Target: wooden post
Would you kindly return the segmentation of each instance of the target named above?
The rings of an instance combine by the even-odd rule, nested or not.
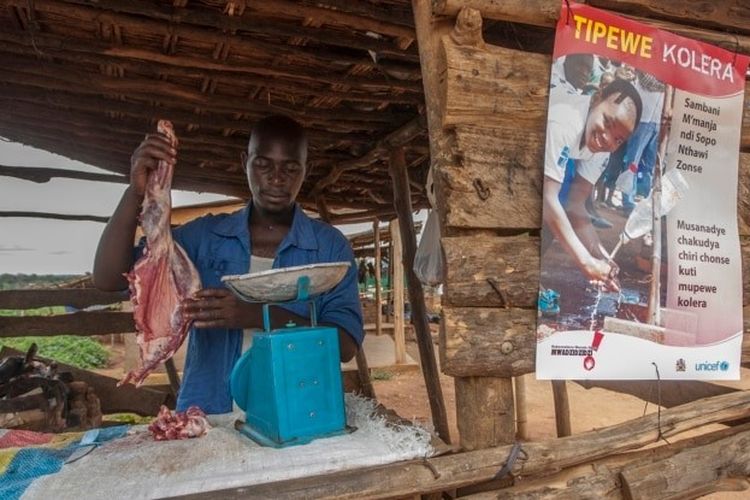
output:
[[[382,335],[382,297],[381,274],[381,268],[380,229],[379,220],[375,219],[373,223],[374,247],[374,256],[375,262],[374,266],[375,272],[374,276],[375,284],[375,298],[376,310],[375,321],[376,327],[375,331],[377,336]]]
[[[505,383],[507,379],[488,377],[455,377],[457,421],[459,431],[461,447],[465,450],[473,450],[497,446],[503,444],[514,442],[516,435],[512,385]]]
[[[569,403],[567,389],[565,380],[551,380],[552,384],[557,435],[559,437],[571,436],[571,424]]]
[[[403,263],[407,277],[412,323],[415,328],[416,338],[419,349],[421,365],[431,409],[433,423],[438,434],[446,443],[450,442],[446,409],[441,389],[438,368],[428,322],[422,286],[413,269],[413,264],[416,251],[416,241],[407,168],[403,148],[399,147],[392,151],[390,161],[390,174],[393,181],[394,207],[398,216],[401,240],[400,245],[395,242],[398,232],[393,235],[395,250],[403,245]],[[399,279],[394,281],[398,286],[397,293],[403,294],[402,271],[396,274]]]
[[[374,388],[372,384],[368,365],[363,347],[360,347],[357,351],[356,356],[356,360],[358,376],[360,387],[360,393],[364,396],[371,399],[376,399]]]
[[[357,350],[355,357],[357,368],[357,375],[359,382],[361,394],[368,398],[375,399],[374,389],[371,381],[369,369],[364,350],[363,344]],[[320,218],[325,222],[330,223],[330,212],[323,196],[316,196],[316,204]]]
[[[661,294],[662,236],[662,217],[661,213],[662,179],[669,134],[661,133],[656,160],[653,170],[653,185],[651,194],[652,200],[652,245],[651,268],[651,282],[649,290],[649,296],[647,316],[648,323],[661,326]],[[669,128],[671,119],[673,88],[670,84],[666,86],[661,119],[662,127]]]
[[[404,269],[402,258],[402,244],[398,219],[394,219],[390,224],[391,239],[392,245],[392,260],[391,265],[392,277],[391,290],[393,301],[393,315],[395,354],[395,358],[396,364],[404,364],[406,360],[404,322],[404,288],[403,279]]]
[[[443,236],[451,236],[444,223],[447,210],[442,174],[445,168],[451,165],[453,158],[443,125],[444,102],[442,89],[446,68],[445,58],[441,51],[441,39],[452,32],[454,21],[450,18],[433,18],[431,0],[412,0],[425,96],[430,144],[431,160],[436,197]],[[514,406],[511,378],[472,377],[466,380],[456,379],[457,408],[459,399],[476,405],[477,411],[457,411],[458,424],[462,442],[474,447],[490,447],[502,442],[509,443],[515,439]],[[481,17],[477,10],[467,9],[456,23],[456,31],[461,33],[459,40],[481,45]],[[478,409],[485,407],[488,397],[495,392],[507,396],[505,413],[495,411],[489,419]],[[474,435],[473,429],[490,425],[498,425],[499,432],[483,434],[482,439]],[[445,345],[441,342],[440,349],[445,353]]]
[[[526,388],[525,375],[519,375],[514,378],[515,384],[514,389],[516,412],[516,436],[518,440],[528,440],[526,393]]]
[[[179,391],[180,385],[180,379],[173,358],[170,358],[165,361],[165,368],[167,373],[170,386],[173,396],[177,399]]]

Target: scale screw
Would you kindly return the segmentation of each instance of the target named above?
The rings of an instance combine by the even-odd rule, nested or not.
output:
[[[289,343],[288,346],[287,346],[289,350],[294,350],[295,347],[293,343]]]
[[[299,383],[299,387],[301,388],[305,386],[305,385],[304,381],[300,381]]]
[[[310,418],[314,418],[316,415],[317,414],[313,411],[312,410],[309,414]]]

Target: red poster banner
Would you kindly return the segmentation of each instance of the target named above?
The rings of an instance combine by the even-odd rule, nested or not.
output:
[[[740,132],[749,57],[687,38],[587,6],[564,1],[557,27],[551,75],[544,162],[543,218],[536,370],[539,379],[739,379],[743,324],[742,271],[737,222],[737,184]]]

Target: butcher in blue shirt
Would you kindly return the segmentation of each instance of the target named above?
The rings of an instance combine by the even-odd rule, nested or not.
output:
[[[344,279],[335,288],[315,299],[319,323],[338,328],[342,362],[352,359],[362,342],[364,334],[361,308],[358,297],[357,276],[353,253],[347,240],[337,229],[325,223],[310,219],[295,202],[306,173],[307,139],[300,124],[288,117],[271,116],[256,123],[252,130],[247,152],[243,159],[252,198],[245,208],[232,214],[207,215],[173,230],[174,239],[183,247],[199,272],[203,289],[182,304],[184,313],[193,320],[183,378],[177,402],[178,411],[196,404],[208,413],[223,413],[233,410],[228,381],[231,371],[243,348],[243,333],[263,327],[261,305],[240,301],[222,285],[220,278],[227,275],[316,263],[346,261],[352,263]],[[176,162],[177,153],[165,137],[157,133],[147,135],[131,157],[130,183],[100,239],[94,266],[94,283],[99,289],[120,290],[127,288],[126,274],[141,254],[143,245],[132,247],[148,174],[160,160]],[[274,329],[292,321],[297,324],[309,324],[307,304],[295,303],[272,308],[271,317]]]

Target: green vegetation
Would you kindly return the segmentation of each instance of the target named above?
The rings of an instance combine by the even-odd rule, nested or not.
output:
[[[85,369],[98,368],[106,366],[110,355],[107,349],[94,339],[69,335],[49,337],[22,337],[0,338],[0,349],[4,346],[25,352],[35,342],[38,347],[38,356],[55,360],[62,363]],[[0,274],[0,290],[19,289],[28,288],[32,286],[48,286],[58,283],[70,281],[80,276],[72,275],[48,275]],[[0,316],[31,316],[57,314],[65,313],[65,308],[61,306],[22,310],[0,310]]]
[[[26,352],[33,342],[38,345],[38,356],[55,360],[62,363],[84,369],[99,368],[106,366],[109,358],[109,352],[96,340],[86,337],[65,335],[52,337],[13,337],[0,339],[0,348],[5,346]]]
[[[34,286],[44,286],[67,282],[79,277],[79,275],[39,275],[33,274],[29,275],[23,274],[6,274],[0,274],[0,290],[19,289],[28,288]]]
[[[386,381],[391,379],[395,376],[393,373],[387,370],[381,369],[373,369],[371,372],[371,380],[381,380]]]
[[[132,413],[116,413],[116,414],[103,415],[103,420],[106,422],[114,422],[122,424],[138,425],[141,424],[150,424],[155,418],[151,416],[140,416],[136,414]]]

